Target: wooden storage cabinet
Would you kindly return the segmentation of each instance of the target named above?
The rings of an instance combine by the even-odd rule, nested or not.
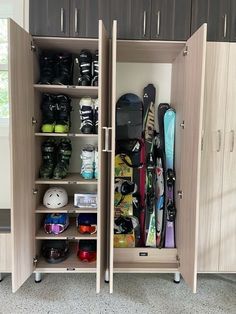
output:
[[[39,279],[39,273],[49,272],[96,273],[96,291],[99,292],[101,284],[104,280],[104,276],[106,268],[106,197],[108,162],[107,148],[105,133],[107,127],[108,83],[108,39],[104,26],[100,20],[99,25],[99,39],[81,39],[32,37],[10,19],[8,23],[9,33],[9,63],[10,107],[10,135],[11,151],[12,213],[12,277],[13,291],[15,292],[34,271]],[[82,49],[99,50],[99,87],[82,87],[47,85],[38,85],[39,75],[39,55],[42,50],[57,52],[68,52],[77,55]],[[52,185],[63,185],[71,198],[75,192],[96,192],[98,196],[98,207],[91,210],[75,208],[72,204],[72,198],[67,207],[61,209],[62,212],[67,212],[74,223],[64,233],[53,237],[42,232],[42,222],[44,213],[57,211],[47,210],[42,204],[44,192]],[[70,163],[70,173],[65,179],[59,180],[47,179],[49,180],[39,179],[39,168],[41,164],[41,143],[48,137],[60,138],[69,137],[72,143],[72,155]],[[40,133],[41,119],[40,103],[43,92],[55,94],[65,94],[72,97],[72,105],[74,109],[72,113],[72,127],[69,134],[57,134],[53,133],[45,134]],[[79,110],[79,99],[84,96],[90,96],[99,100],[99,117],[98,134],[86,135],[80,133]],[[41,257],[41,242],[51,238],[69,240],[71,248],[71,254],[68,259],[59,264],[48,264]],[[98,168],[99,176],[97,180],[84,180],[80,174],[80,155],[82,146],[88,143],[98,145]],[[97,216],[97,233],[93,236],[87,236],[79,235],[75,226],[75,216],[82,212],[95,212]],[[76,245],[79,240],[89,238],[97,240],[97,257],[96,262],[86,264],[79,261],[76,255]]]
[[[11,267],[12,258],[11,257],[11,237],[12,237],[11,233],[0,233],[0,282],[1,280],[1,273],[10,272],[11,272],[12,268]]]
[[[186,43],[182,42],[127,41],[117,40],[117,25],[115,21],[113,27],[112,50],[112,116],[111,125],[112,131],[111,146],[111,170],[110,237],[110,292],[113,291],[114,273],[141,273],[180,272],[185,280],[194,291],[196,290],[198,222],[199,195],[200,183],[200,163],[202,118],[204,87],[206,44],[206,25],[202,26]],[[127,71],[129,71],[128,65],[133,62],[137,64],[148,63],[156,64],[167,63],[172,67],[172,75],[170,93],[171,106],[175,108],[177,113],[176,130],[176,145],[177,149],[175,162],[176,176],[176,206],[177,210],[176,231],[176,249],[130,248],[121,249],[113,247],[114,217],[114,182],[115,176],[114,172],[115,148],[116,136],[115,132],[116,110],[116,102],[119,97],[119,81],[117,75],[118,63],[127,63]],[[136,79],[142,80],[142,73],[133,73]],[[131,90],[135,93],[140,94],[140,90]],[[180,126],[184,124],[184,129]]]

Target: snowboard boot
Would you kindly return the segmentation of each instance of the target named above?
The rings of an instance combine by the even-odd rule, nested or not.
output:
[[[82,133],[87,134],[92,134],[93,132],[93,103],[91,98],[89,97],[83,97],[80,101],[80,113],[81,125],[80,129]]]
[[[49,54],[42,54],[40,57],[40,79],[38,83],[41,84],[52,84],[52,82],[55,76],[55,62],[53,56]]]
[[[81,160],[82,158],[81,174],[84,179],[93,179],[94,175],[95,154],[95,151],[93,146],[91,145],[87,145],[82,149]]]
[[[93,73],[92,84],[90,85],[94,86],[98,86],[98,81],[99,69],[98,56],[99,58],[98,54],[98,50],[97,50],[94,55],[93,57],[92,66],[92,75]]]
[[[41,178],[48,179],[52,178],[55,165],[56,157],[56,144],[55,140],[51,139],[49,139],[44,142],[43,143],[41,147],[42,157],[43,162],[40,168],[40,173],[39,173]]]
[[[80,75],[78,79],[78,85],[81,86],[91,86],[91,78],[92,74],[91,71],[92,58],[91,53],[87,50],[82,50],[79,56]]]
[[[94,133],[97,134],[98,134],[98,99],[95,99],[94,102]]]
[[[64,95],[58,95],[55,97],[56,101],[56,116],[55,133],[68,133],[70,129],[71,122],[70,117],[71,107],[70,102],[71,104],[71,100],[68,96]]]
[[[98,147],[95,147],[95,154],[94,169],[94,178],[97,179],[98,179]]]
[[[70,158],[72,153],[72,149],[71,142],[69,139],[62,139],[59,144],[58,147],[58,154],[57,163],[55,168],[53,172],[53,178],[56,179],[62,179],[66,177],[68,173]]]
[[[55,126],[55,119],[56,121],[55,112],[56,107],[55,105],[54,96],[49,94],[43,94],[43,96],[41,106],[42,118],[42,122],[41,131],[44,133],[50,133],[54,132]]]
[[[69,85],[70,83],[71,74],[72,66],[72,59],[70,54],[58,54],[56,57],[56,76],[54,80],[53,79],[53,84],[58,85]]]

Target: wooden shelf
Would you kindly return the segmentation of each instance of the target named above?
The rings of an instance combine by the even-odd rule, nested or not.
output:
[[[73,201],[70,201],[67,205],[61,208],[57,209],[50,209],[41,204],[41,205],[38,206],[35,212],[40,214],[53,213],[97,213],[97,208],[79,208],[74,206]]]
[[[116,263],[115,261],[114,266],[114,273],[174,273],[178,271],[179,271],[178,263],[134,263],[136,262],[130,263]]]
[[[76,246],[77,245],[73,244],[70,247],[71,253],[69,257],[64,261],[60,263],[56,264],[51,264],[46,262],[44,258],[40,255],[35,271],[38,272],[47,273],[51,273],[55,272],[56,273],[60,272],[65,273],[75,272],[80,273],[96,273],[96,262],[89,263],[87,262],[81,262],[78,258],[76,254]]]
[[[98,97],[98,87],[96,86],[80,86],[60,85],[50,85],[34,84],[34,88],[38,91],[44,93],[60,94],[64,94],[72,97],[79,98],[84,96],[97,97]]]
[[[36,234],[36,239],[39,240],[57,240],[55,239],[64,240],[96,240],[97,238],[97,234],[89,235],[91,234],[79,234],[74,220],[73,219],[69,226],[65,231],[60,234],[56,235],[50,234],[45,233],[43,227],[41,227]]]
[[[35,133],[35,136],[40,137],[73,137],[78,138],[76,137],[81,138],[97,138],[98,136],[98,134],[89,134],[73,133],[44,133],[39,132]]]
[[[97,184],[97,180],[95,179],[87,180],[82,177],[79,173],[71,173],[67,175],[66,178],[57,180],[53,179],[48,179],[38,178],[35,182],[35,184],[69,184],[88,185],[95,185]]]

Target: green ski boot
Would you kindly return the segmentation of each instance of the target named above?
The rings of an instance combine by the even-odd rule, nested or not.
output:
[[[48,179],[52,178],[55,165],[56,149],[56,143],[53,139],[49,139],[44,142],[43,143],[41,147],[42,157],[43,162],[40,168],[40,169],[39,173],[41,178]]]
[[[62,139],[59,144],[58,149],[58,157],[56,166],[53,173],[53,178],[56,179],[62,179],[66,177],[68,173],[70,158],[72,153],[72,149],[71,142],[69,139]]]
[[[68,96],[64,95],[57,95],[56,97],[55,95],[56,107],[56,116],[55,133],[67,133],[69,132],[71,123],[70,114],[72,108],[71,107],[71,100]]]

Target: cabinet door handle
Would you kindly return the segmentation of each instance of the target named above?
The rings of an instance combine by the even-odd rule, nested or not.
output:
[[[78,11],[79,11],[76,7],[75,9],[75,13],[74,11],[75,15],[74,17],[75,23],[75,31],[74,29],[75,33],[78,33]]]
[[[161,15],[160,9],[157,13],[157,23],[156,36],[159,37],[160,33],[160,13]]]
[[[143,14],[143,37],[147,36],[146,35],[146,11],[144,11]]]
[[[108,147],[109,147],[109,143],[111,143],[109,135],[110,133],[109,132],[112,132],[112,127],[108,127]],[[107,152],[110,152],[111,154],[112,150],[110,147],[110,149],[108,148]]]
[[[230,131],[231,135],[231,143],[230,152],[233,152],[234,150],[234,137],[235,133],[234,135],[234,130],[232,130]]]
[[[218,137],[218,145],[217,152],[220,152],[221,148],[221,130],[219,130],[217,131]]]
[[[223,37],[226,38],[227,34],[227,14],[225,14],[224,17],[224,24]]]
[[[61,8],[61,18],[60,20],[61,24],[61,32],[64,33],[64,8]]]
[[[106,127],[102,127],[103,130],[105,130],[105,142],[104,149],[102,149],[103,152],[107,152],[108,150],[108,145],[109,137],[108,128]]]

